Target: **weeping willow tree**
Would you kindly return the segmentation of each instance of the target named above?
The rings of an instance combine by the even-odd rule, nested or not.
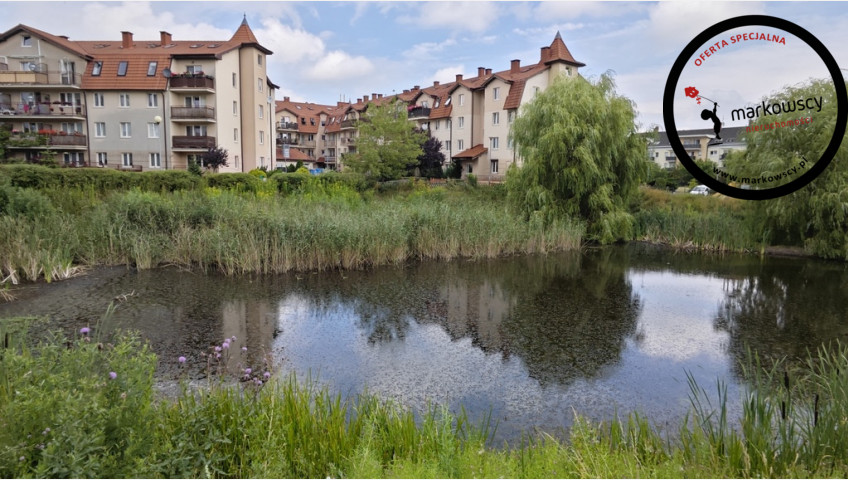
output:
[[[604,244],[632,237],[634,221],[628,210],[628,202],[647,172],[646,140],[636,132],[634,105],[630,100],[617,94],[612,77],[605,73],[595,83],[581,77],[560,79],[524,107],[512,127],[511,136],[524,163],[523,167],[508,171],[507,184],[510,202],[528,218],[536,217],[547,223],[567,216],[584,219],[587,223],[589,238]]]
[[[758,217],[762,221],[763,236],[773,244],[791,244],[802,245],[813,254],[827,258],[840,258],[848,260],[848,142],[843,138],[842,144],[829,166],[808,185],[788,195],[757,203]],[[756,177],[773,175],[797,165],[801,159],[818,160],[832,138],[837,114],[836,90],[831,80],[815,80],[804,84],[787,88],[771,97],[773,102],[822,97],[822,111],[810,113],[813,122],[803,125],[743,134],[747,147],[745,151],[730,155],[725,161],[725,169],[740,176]],[[793,112],[770,117],[775,122],[794,120],[800,116]]]

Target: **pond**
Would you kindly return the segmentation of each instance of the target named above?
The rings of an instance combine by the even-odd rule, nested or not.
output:
[[[139,271],[122,268],[98,269],[66,282],[25,286],[14,292],[19,300],[0,305],[0,317],[23,315],[50,316],[49,326],[72,332],[100,321],[111,301],[117,306],[101,327],[139,330],[161,357],[157,375],[163,383],[177,378],[177,357],[186,355],[191,376],[201,378],[206,370],[205,351],[235,335],[228,360],[233,368],[260,364],[267,357],[279,373],[310,377],[345,397],[367,391],[420,410],[431,404],[447,405],[456,412],[462,405],[474,422],[489,414],[497,427],[497,439],[513,442],[536,429],[556,433],[572,424],[574,412],[598,420],[639,410],[661,427],[676,428],[689,406],[687,374],[714,395],[717,380],[727,384],[732,416],[737,414],[743,379],[739,365],[749,350],[768,358],[800,358],[823,343],[846,338],[848,269],[844,263],[798,258],[686,254],[646,246],[634,245],[542,256],[523,256],[481,261],[428,262],[358,271],[234,277],[166,269]]]

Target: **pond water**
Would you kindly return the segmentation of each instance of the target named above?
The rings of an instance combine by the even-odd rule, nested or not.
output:
[[[712,394],[717,381],[726,382],[732,415],[737,413],[742,381],[739,364],[749,349],[767,357],[802,358],[807,350],[848,335],[848,269],[845,264],[811,259],[725,255],[680,254],[645,246],[627,246],[543,256],[524,256],[482,261],[427,262],[362,271],[233,277],[168,269],[138,271],[121,268],[97,269],[82,277],[58,283],[30,285],[14,291],[19,300],[0,305],[0,317],[23,315],[49,316],[48,326],[73,331],[101,320],[111,301],[117,306],[101,327],[139,330],[161,357],[157,375],[163,383],[178,377],[177,357],[188,356],[188,371],[198,379],[206,370],[205,352],[225,338],[236,336],[228,355],[231,368],[256,365],[269,358],[277,372],[312,378],[347,397],[367,390],[419,410],[435,402],[457,411],[463,405],[473,422],[490,413],[500,440],[514,441],[536,428],[555,433],[571,424],[574,412],[599,420],[637,410],[661,426],[676,427],[689,407],[687,372]]]

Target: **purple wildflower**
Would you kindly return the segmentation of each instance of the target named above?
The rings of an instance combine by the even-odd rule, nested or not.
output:
[[[267,371],[263,373],[263,376],[266,380],[270,378],[271,375],[269,371],[268,373]]]
[[[221,346],[215,346],[214,349],[216,352],[220,352],[222,350]]]
[[[186,361],[186,357],[182,356],[181,355],[178,359],[178,361],[180,364],[184,364]]]
[[[231,342],[235,342],[237,339],[237,338],[235,335],[231,337]]]
[[[220,359],[221,358],[221,354],[220,353],[216,353],[216,359]]]
[[[245,346],[241,348],[242,352],[246,352],[247,351],[247,347]]]
[[[230,345],[227,341],[223,342],[221,346],[223,350],[224,349],[228,349],[230,346]]]
[[[85,335],[89,334],[90,330],[90,328],[88,327],[82,327],[80,330],[80,334]]]
[[[252,373],[252,369],[250,368],[246,368],[244,371],[246,375],[250,375]]]
[[[109,372],[109,378],[113,380],[117,378],[117,373],[113,371],[111,372]]]

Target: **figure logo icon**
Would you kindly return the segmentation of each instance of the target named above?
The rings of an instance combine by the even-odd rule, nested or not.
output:
[[[721,122],[717,115],[717,109],[718,103],[701,95],[698,89],[693,86],[689,86],[684,91],[686,96],[695,99],[700,106],[702,98],[709,101],[713,102],[713,110],[705,109],[702,110],[700,116],[704,120],[712,120],[717,142],[711,142],[710,145],[718,144],[722,143],[720,134],[721,128]]]

